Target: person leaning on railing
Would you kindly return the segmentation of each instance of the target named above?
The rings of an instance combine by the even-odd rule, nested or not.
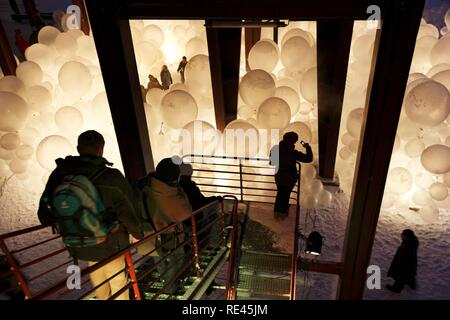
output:
[[[55,188],[59,187],[63,178],[72,175],[90,176],[95,172],[100,172],[92,182],[97,190],[105,209],[102,213],[111,216],[117,223],[113,231],[107,235],[105,240],[96,245],[86,246],[67,246],[68,250],[75,260],[87,261],[90,266],[113,255],[129,246],[129,232],[137,239],[143,238],[139,220],[137,216],[131,188],[126,179],[118,169],[109,168],[112,164],[102,157],[105,142],[103,136],[98,132],[91,130],[79,135],[77,148],[80,156],[69,156],[64,159],[56,159],[57,166],[50,176],[40,201],[38,216],[41,223],[45,225],[51,225],[57,228],[53,198],[55,193]],[[90,274],[92,285],[96,286],[113,276],[125,267],[125,258],[121,256]],[[105,300],[124,287],[127,283],[127,278],[124,271],[96,289],[96,299]],[[126,291],[117,297],[118,300],[125,300],[129,299],[129,293]]]
[[[165,259],[158,266],[158,271],[164,281],[171,281],[180,270],[184,263],[185,253],[183,246],[180,245],[185,239],[186,233],[182,222],[192,216],[192,208],[185,193],[183,191],[179,184],[180,174],[180,167],[173,162],[171,158],[164,158],[157,166],[155,172],[151,173],[144,179],[143,194],[144,207],[151,220],[154,227],[157,231],[175,223],[175,227],[171,230],[161,234],[157,242],[146,241],[142,245],[138,247],[138,252],[142,254],[150,253],[156,246],[156,251],[159,257],[154,260]],[[171,292],[176,288],[173,286],[170,288],[166,288],[166,292]],[[164,256],[171,254],[168,258],[164,259]]]

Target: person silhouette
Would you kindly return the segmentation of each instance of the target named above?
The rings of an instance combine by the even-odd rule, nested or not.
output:
[[[167,66],[163,64],[162,69],[160,75],[161,79],[162,89],[164,90],[168,90],[171,84],[173,83],[172,78]]]
[[[184,74],[185,68],[187,64],[187,60],[186,56],[183,56],[181,61],[180,62],[178,67],[177,72],[180,72],[181,80],[182,83],[185,83],[185,79]]]
[[[302,145],[306,150],[306,154],[296,150],[295,145],[299,138],[297,133],[293,132],[288,132],[283,135],[283,139],[280,141],[279,145],[275,145],[270,152],[270,164],[276,166],[275,180],[277,188],[277,193],[274,208],[274,218],[278,220],[284,219],[288,216],[289,202],[290,195],[297,180],[297,174],[296,161],[307,163],[313,162],[313,155],[312,150],[309,144],[302,141]]]

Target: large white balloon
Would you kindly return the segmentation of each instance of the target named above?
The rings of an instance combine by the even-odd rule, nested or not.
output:
[[[38,37],[38,42],[40,43],[48,46],[53,45],[58,35],[62,34],[61,33],[58,29],[52,26],[45,26],[39,30]]]
[[[437,125],[446,119],[450,112],[450,94],[446,87],[439,83],[434,81],[428,81],[413,88],[408,94],[405,100],[405,108],[407,116],[413,121],[424,126],[433,126]]]
[[[425,223],[430,224],[438,222],[439,218],[439,210],[437,207],[428,205],[423,207],[419,210],[419,213],[421,217]]]
[[[271,73],[277,65],[279,58],[279,50],[277,44],[271,40],[264,39],[257,42],[251,49],[249,53],[248,60],[249,65],[251,70],[260,69],[267,71],[265,72]]]
[[[156,88],[152,88],[146,92],[146,102],[153,106],[155,108],[160,108],[162,99],[165,94],[165,93],[162,89]]]
[[[188,87],[190,92],[195,98],[199,100],[203,97],[208,97],[212,95],[211,77],[210,70],[209,59],[207,55],[199,54],[189,59],[187,64],[185,68],[185,75],[186,83]]]
[[[405,146],[405,152],[408,157],[412,158],[419,157],[424,149],[425,149],[425,145],[421,139],[415,138],[407,142]]]
[[[55,115],[55,122],[59,129],[63,132],[69,134],[73,134],[77,133],[81,128],[83,124],[83,117],[81,112],[77,109],[70,106],[66,106],[59,109],[58,110]]]
[[[44,112],[48,110],[52,102],[52,94],[48,89],[43,86],[39,85],[35,85],[28,88],[27,93],[28,104],[31,109],[40,112]]]
[[[397,167],[389,170],[387,181],[387,185],[390,191],[395,194],[403,194],[409,191],[412,187],[413,179],[411,173],[406,169],[401,167]]]
[[[299,142],[302,141],[306,141],[304,142],[310,143],[312,139],[312,133],[310,129],[305,123],[297,121],[298,122],[293,122],[288,125],[283,131],[283,134],[291,131],[296,133],[299,137]],[[300,150],[300,143],[296,144],[296,148]]]
[[[445,70],[433,75],[432,79],[442,84],[443,85],[450,91],[450,68],[449,70]]]
[[[431,62],[434,66],[435,65],[442,63],[450,63],[450,57],[448,53],[450,52],[450,37],[448,36],[444,36],[434,45],[431,51],[431,56],[430,54]]]
[[[258,109],[257,115],[257,119],[258,123],[261,128],[272,129],[283,129],[289,124],[291,117],[291,110],[287,102],[280,98],[276,97],[272,97],[267,99],[262,103]]]
[[[421,156],[421,162],[424,168],[430,172],[436,174],[444,174],[450,171],[450,149],[447,145],[435,144],[437,145],[432,145],[426,148],[423,152]]]
[[[18,95],[23,96],[25,95],[25,88],[24,84],[20,79],[15,76],[5,76],[1,78],[0,79],[0,91],[4,91],[14,93]]]
[[[24,127],[28,117],[28,107],[25,101],[19,96],[13,93],[0,91],[0,131],[14,132],[19,130]]]
[[[71,61],[64,64],[59,71],[58,78],[60,87],[68,94],[75,97],[80,97],[88,92],[91,87],[92,83],[92,79],[89,70],[86,66],[79,62]]]
[[[198,37],[194,37],[187,42],[186,47],[186,55],[188,58],[193,57],[197,55],[207,55],[208,53],[208,49],[206,44],[205,41]]]
[[[72,144],[65,137],[57,135],[52,135],[43,139],[39,144],[36,150],[36,155],[38,162],[41,166],[43,168],[48,171],[52,171],[56,166],[55,160],[58,158],[63,158],[74,153],[74,148]]]
[[[149,42],[156,46],[158,48],[160,48],[164,41],[164,34],[160,27],[157,26],[157,25],[151,24],[145,27],[142,34],[143,41]]]
[[[434,183],[433,177],[429,174],[425,173],[419,173],[415,176],[414,181],[415,185],[420,188],[424,189],[428,189],[432,183]]]
[[[359,138],[361,131],[361,127],[363,119],[364,113],[364,109],[362,108],[357,108],[350,112],[347,119],[346,127],[349,134],[353,137],[357,139],[359,139]]]
[[[248,105],[257,107],[266,99],[273,96],[275,92],[275,82],[270,74],[263,70],[258,69],[256,70],[252,70],[245,74],[241,81],[239,88],[239,92],[241,97],[244,101]]]
[[[25,54],[26,59],[30,61],[32,61],[38,64],[41,68],[46,69],[50,67],[54,62],[55,54],[54,49],[51,48],[45,45],[39,43],[35,43],[26,49]]]
[[[328,207],[331,205],[332,197],[333,199],[331,192],[328,191],[324,189],[320,191],[317,198],[318,202],[318,204],[322,207]]]
[[[6,133],[0,137],[0,146],[6,150],[14,150],[18,147],[19,147],[21,141],[19,135],[16,133]]]
[[[314,45],[314,39],[310,32],[302,30],[303,29],[298,28],[294,28],[285,33],[285,34],[282,39],[281,43],[282,47],[286,42],[288,40],[294,37],[301,37],[305,39],[311,47]]]
[[[56,49],[59,54],[65,57],[70,57],[75,55],[77,50],[77,43],[76,39],[75,39],[67,33],[60,33],[56,38],[54,45]]]
[[[37,85],[41,83],[43,79],[43,73],[41,67],[36,63],[32,61],[24,61],[17,66],[16,73],[17,78],[19,78],[26,86],[30,86]]]
[[[442,183],[438,182],[431,184],[429,191],[430,195],[433,199],[438,201],[442,201],[446,199],[448,195],[448,189],[446,185]]]
[[[28,165],[28,161],[17,159],[12,159],[9,165],[10,170],[14,173],[17,174],[21,174],[26,172],[27,170]]]
[[[15,152],[18,159],[23,160],[28,160],[33,156],[34,152],[34,148],[32,146],[25,144],[18,147]]]
[[[238,108],[238,114],[242,119],[247,120],[251,118],[252,118],[256,119],[257,113],[257,109],[258,108],[245,105],[243,105]]]
[[[222,139],[222,146],[224,154],[228,156],[249,157],[253,157],[258,153],[259,147],[259,133],[257,128],[248,122],[243,120],[234,120],[228,124],[225,128],[223,132]]]
[[[421,206],[425,206],[430,204],[432,200],[428,192],[424,190],[419,190],[415,192],[414,193],[412,199],[415,204]]]
[[[323,189],[323,185],[321,181],[317,179],[313,179],[310,184],[310,190],[309,188],[310,194],[319,194]]]
[[[178,142],[182,148],[182,154],[192,154],[213,155],[215,152],[220,142],[220,135],[212,125],[207,122],[199,120],[195,120],[187,124],[181,131]]]
[[[315,67],[308,69],[303,75],[301,79],[300,86],[300,90],[303,97],[305,99],[311,103],[316,105],[317,101],[317,69],[318,68]]]
[[[187,92],[180,90],[174,90],[165,95],[162,100],[161,105],[161,110],[164,123],[173,128],[183,128],[187,124],[192,121],[196,120],[198,113],[198,108],[195,99]]]
[[[281,49],[281,59],[282,63],[285,67],[291,71],[296,72],[301,72],[313,66],[314,60],[314,52],[313,48],[309,44],[303,37],[295,36],[285,42]]]

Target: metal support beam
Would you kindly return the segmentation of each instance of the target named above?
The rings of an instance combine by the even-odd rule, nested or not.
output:
[[[4,75],[15,75],[16,71],[17,65],[15,58],[4,29],[1,20],[0,22],[0,66],[2,71]]]
[[[353,20],[319,20],[317,23],[317,68],[318,90],[318,116],[319,150],[319,173],[320,177],[333,180],[334,176],[335,163],[344,93],[353,27]]]
[[[369,264],[387,175],[402,105],[404,93],[424,5],[424,0],[411,1],[395,0],[386,3],[386,8],[381,11],[382,17],[381,31],[377,32],[372,70],[376,67],[369,80],[368,103],[364,116],[360,146],[350,205],[350,209],[344,248],[344,267],[342,280],[339,287],[338,298],[343,299],[362,299],[367,276],[366,271]]]
[[[90,19],[107,95],[124,168],[126,176],[131,179],[141,178],[154,169],[152,154],[143,103],[129,24],[128,19],[119,19],[118,12],[114,7],[113,1],[86,0],[86,6]]]
[[[246,65],[246,70],[249,71],[250,69],[248,62],[248,59],[249,53],[254,44],[260,40],[261,36],[261,28],[245,28],[245,45]],[[274,33],[276,29],[277,31],[278,29],[279,28],[274,28]]]
[[[211,75],[217,129],[222,131],[228,123],[235,119],[237,115],[238,90],[239,84],[239,72],[240,58],[241,36],[241,28],[228,28],[226,29],[206,28],[207,36]]]
[[[89,35],[90,29],[89,21],[86,10],[85,1],[83,0],[73,0],[72,3],[80,8],[81,14],[81,30],[87,35]]]
[[[341,262],[325,261],[318,261],[307,259],[303,259],[299,260],[298,268],[302,270],[307,271],[321,273],[335,274],[340,276],[342,273],[343,265]]]

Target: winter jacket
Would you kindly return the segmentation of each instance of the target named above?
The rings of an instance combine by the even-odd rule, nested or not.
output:
[[[306,147],[306,154],[296,150],[294,145],[289,145],[286,141],[282,140],[279,145],[275,145],[271,150],[270,154],[270,158],[271,164],[276,166],[276,170],[275,179],[277,185],[286,186],[292,186],[296,184],[297,178],[297,170],[296,163],[297,161],[307,163],[313,162],[313,155],[311,147],[308,144]]]
[[[390,277],[397,281],[399,281],[409,285],[414,285],[415,281],[415,277],[417,270],[417,257],[418,241],[403,241],[397,250],[388,272],[388,277]]]
[[[134,196],[128,182],[119,170],[106,167],[112,165],[107,160],[101,157],[89,156],[69,156],[64,159],[56,159],[57,167],[50,176],[42,196],[38,213],[39,220],[43,224],[54,224],[51,211],[48,210],[45,199],[51,196],[52,192],[59,182],[62,177],[73,174],[89,176],[106,168],[106,170],[100,175],[93,182],[103,202],[107,212],[113,214],[119,222],[118,230],[111,233],[104,242],[94,246],[79,248],[68,248],[71,255],[78,259],[86,261],[99,261],[108,257],[129,246],[129,232],[137,239],[143,238],[143,233],[140,226],[139,220],[134,202]]]
[[[160,73],[162,88],[165,90],[169,89],[170,85],[173,83],[171,75],[169,70],[164,70]]]
[[[192,213],[192,208],[187,197],[179,185],[173,186],[167,184],[159,180],[152,175],[149,175],[148,180],[148,185],[144,187],[144,201],[147,201],[146,208],[150,212],[151,218],[156,229],[159,230],[173,223],[179,223],[191,217]]]

